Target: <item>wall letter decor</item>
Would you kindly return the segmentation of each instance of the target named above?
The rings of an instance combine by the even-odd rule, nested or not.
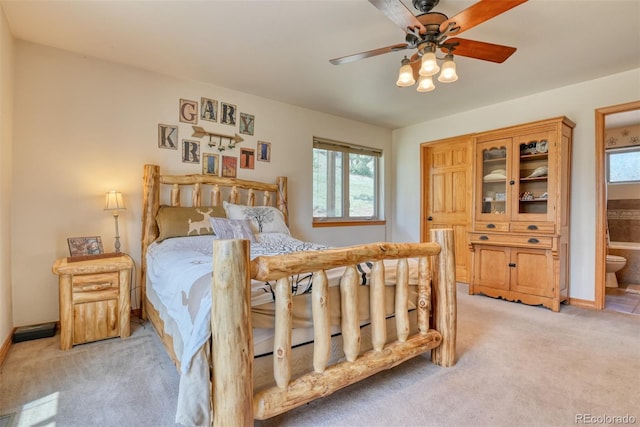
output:
[[[241,134],[254,135],[254,128],[255,116],[250,114],[244,113],[240,113],[239,131]]]
[[[202,154],[203,159],[202,164],[203,162],[203,174],[208,175],[212,175],[219,176],[219,171],[218,162],[219,156],[218,154],[206,153]]]
[[[226,177],[235,178],[237,173],[237,157],[226,156],[222,156],[222,177]]]
[[[177,150],[178,134],[178,127],[176,126],[162,124],[158,124],[158,147],[161,148]]]
[[[222,102],[221,105],[221,116],[220,123],[235,126],[236,124],[237,107],[235,105]]]
[[[245,148],[240,148],[240,168],[247,169],[254,169],[255,155],[255,149]]]
[[[193,101],[184,99],[180,99],[179,118],[180,122],[195,124],[197,124],[198,114],[198,105],[196,101]]]
[[[198,141],[183,139],[182,144],[183,144],[182,157],[182,162],[187,163],[200,163],[200,142]]]
[[[271,143],[269,142],[262,141],[258,141],[257,145],[258,149],[258,155],[257,160],[259,161],[270,162],[271,150]]]
[[[217,116],[218,104],[217,100],[214,100],[209,98],[201,97],[200,114],[201,119],[213,122],[217,122]]]

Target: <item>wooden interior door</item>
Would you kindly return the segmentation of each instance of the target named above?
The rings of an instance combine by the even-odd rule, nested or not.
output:
[[[472,154],[472,135],[464,135],[456,137],[422,144],[421,162],[422,166],[422,179],[421,204],[422,208],[421,223],[421,241],[428,241],[430,230],[434,228],[452,228],[454,232],[454,237],[456,264],[456,281],[465,283],[469,283],[471,274],[470,257],[467,234],[471,227],[473,171]]]

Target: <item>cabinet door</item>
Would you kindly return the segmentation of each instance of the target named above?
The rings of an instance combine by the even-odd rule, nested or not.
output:
[[[480,245],[475,248],[474,263],[474,285],[484,286],[498,289],[509,290],[510,273],[508,267],[509,261],[510,248],[506,247],[492,246],[486,246]]]
[[[533,295],[550,297],[554,295],[553,289],[554,285],[553,264],[553,258],[550,250],[519,248],[515,247],[511,249],[511,290],[514,291]]]
[[[492,222],[507,221],[510,211],[509,188],[508,184],[511,162],[512,138],[506,138],[478,143],[476,147],[476,166],[475,221]]]
[[[556,188],[557,175],[555,139],[554,132],[550,130],[519,136],[514,140],[513,158],[514,170],[513,175],[514,185],[511,205],[512,219],[518,221],[554,221],[556,193],[562,189]]]

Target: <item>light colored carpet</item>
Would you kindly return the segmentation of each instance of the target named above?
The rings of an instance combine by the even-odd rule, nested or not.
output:
[[[606,311],[593,311],[564,305],[558,314],[542,308],[466,294],[466,285],[459,286],[458,363],[450,369],[432,365],[426,355],[270,420],[255,423],[262,426],[575,426],[578,417],[631,416],[640,424],[640,316]],[[173,426],[178,376],[151,327],[136,326],[131,339],[116,339],[79,346],[68,352],[58,350],[57,337],[13,345],[0,373],[0,415],[16,411],[13,426]]]

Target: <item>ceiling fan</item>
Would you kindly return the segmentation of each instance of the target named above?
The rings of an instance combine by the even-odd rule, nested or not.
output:
[[[517,48],[450,36],[459,34],[523,3],[528,0],[481,0],[451,18],[441,13],[431,11],[441,0],[412,0],[414,6],[421,14],[416,16],[399,0],[370,0],[368,1],[406,32],[405,42],[381,48],[332,59],[329,61],[335,65],[343,64],[382,54],[410,49],[417,49],[410,58],[403,58],[397,86],[410,86],[419,80],[418,91],[423,92],[433,90],[432,76],[441,71],[436,61],[436,50],[440,49],[445,55],[441,73],[437,80],[444,82],[451,82],[457,80],[453,55],[463,56],[498,63],[502,63],[515,52]]]

